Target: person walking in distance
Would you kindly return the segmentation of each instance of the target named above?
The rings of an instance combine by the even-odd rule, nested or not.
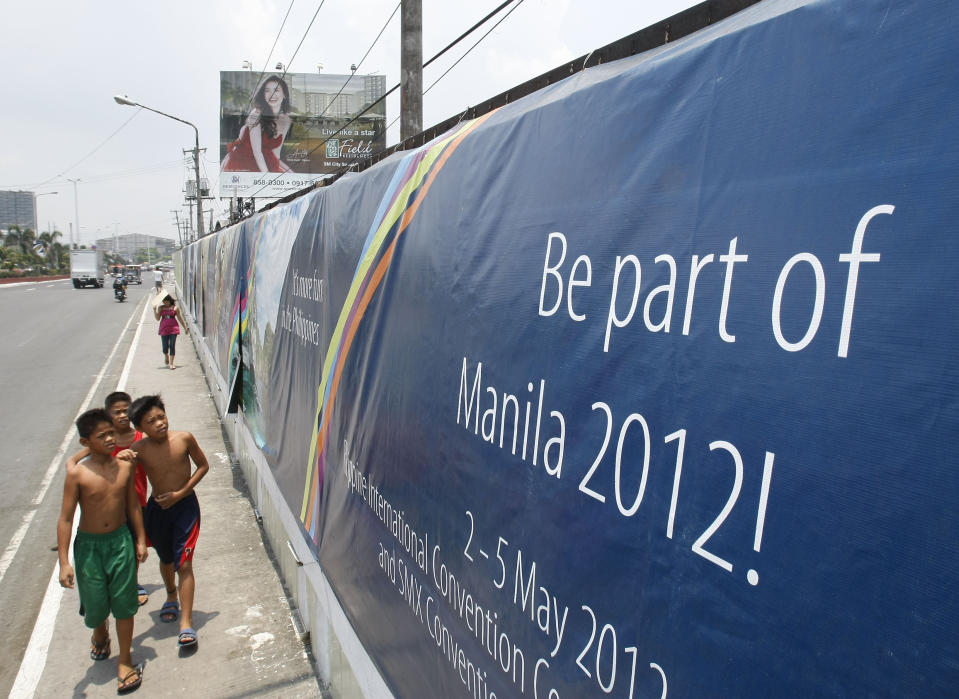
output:
[[[173,297],[167,293],[160,305],[154,308],[155,318],[160,322],[158,331],[161,338],[162,347],[166,365],[171,369],[175,369],[175,353],[176,339],[182,326],[185,334],[190,333]]]
[[[156,291],[158,294],[162,291],[163,285],[163,279],[164,275],[162,270],[158,266],[154,272],[155,285]]]

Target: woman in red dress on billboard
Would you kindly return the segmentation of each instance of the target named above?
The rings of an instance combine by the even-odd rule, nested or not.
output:
[[[258,87],[253,101],[254,105],[236,140],[227,145],[227,153],[221,165],[221,171],[260,172],[290,172],[289,166],[280,159],[279,154],[291,124],[289,88],[280,77],[270,76]]]

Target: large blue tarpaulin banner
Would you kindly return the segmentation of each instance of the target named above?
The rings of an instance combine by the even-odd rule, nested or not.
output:
[[[958,340],[959,188],[959,11],[949,2],[767,0],[694,35],[630,59],[598,66],[454,129],[433,141],[215,235],[218,242],[185,250],[178,269],[216,335],[219,369],[226,378],[242,356],[243,415],[360,639],[396,696],[571,697],[948,696],[959,688],[957,580],[959,380],[952,349]]]

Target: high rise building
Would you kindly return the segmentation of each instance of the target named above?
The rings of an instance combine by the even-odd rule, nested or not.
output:
[[[29,191],[0,191],[0,230],[7,231],[11,226],[16,225],[23,229],[29,228],[37,232],[35,201],[34,193]]]

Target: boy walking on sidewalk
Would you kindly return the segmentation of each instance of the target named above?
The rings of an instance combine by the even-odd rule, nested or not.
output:
[[[149,395],[134,400],[129,412],[132,423],[145,434],[146,438],[134,443],[132,448],[138,455],[152,487],[152,494],[143,513],[146,532],[160,559],[160,568],[167,592],[167,600],[161,609],[161,620],[171,622],[180,617],[178,644],[181,649],[197,645],[197,634],[191,623],[195,588],[192,561],[200,527],[200,509],[194,489],[209,469],[207,460],[191,432],[171,431],[163,402],[158,395]],[[175,575],[179,576],[179,598],[177,592]],[[191,467],[191,457],[196,469]]]
[[[107,620],[111,612],[116,620],[116,630],[120,648],[118,660],[118,693],[124,693],[139,688],[142,678],[142,664],[133,668],[131,652],[134,615],[139,607],[136,583],[136,560],[145,561],[147,554],[142,517],[134,486],[134,453],[123,451],[115,457],[111,455],[115,442],[115,429],[109,416],[102,408],[84,412],[76,421],[81,443],[90,449],[90,455],[78,463],[68,464],[61,512],[57,524],[57,536],[61,585],[72,589],[75,580],[85,612],[85,624],[93,629],[91,655],[94,660],[104,660],[110,655],[110,641]],[[68,552],[74,514],[78,503],[82,512],[74,545],[75,572],[69,561]],[[136,539],[135,547],[126,525],[131,522]]]
[[[128,411],[132,400],[128,393],[117,391],[106,396],[104,408],[111,419],[115,430],[115,443],[111,455],[115,456],[120,452],[130,448],[134,442],[142,439],[144,435],[140,431],[133,428],[129,420]],[[137,465],[134,477],[135,488],[141,509],[146,506],[147,496],[147,478],[142,465]],[[67,468],[75,464],[90,454],[90,450],[85,447],[68,459]],[[141,606],[147,603],[149,595],[146,589],[137,582],[138,601]],[[135,539],[132,527],[128,520],[128,526]]]

